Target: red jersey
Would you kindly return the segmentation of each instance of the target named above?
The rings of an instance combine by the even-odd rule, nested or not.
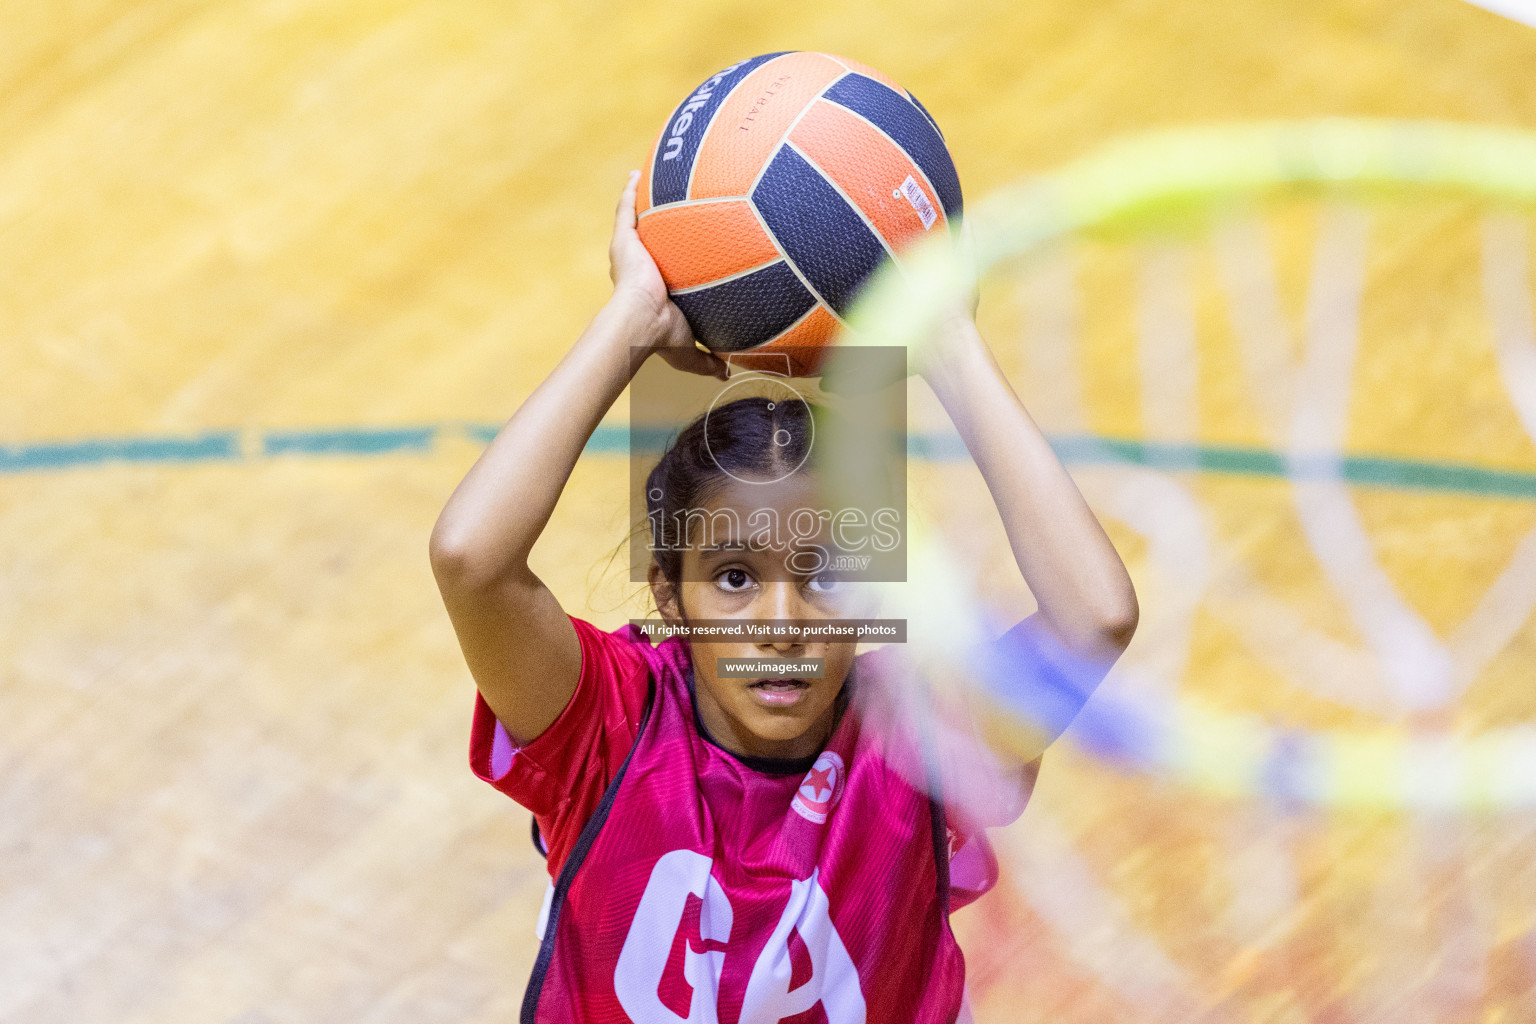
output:
[[[523,1006],[524,1024],[579,1021],[588,1024],[774,1024],[953,1023],[962,1012],[965,965],[948,923],[949,910],[982,894],[996,879],[996,861],[979,827],[968,841],[947,826],[945,808],[914,783],[913,756],[857,710],[859,693],[876,689],[877,654],[858,657],[839,704],[856,695],[819,756],[795,762],[737,756],[712,743],[695,711],[688,646],[675,638],[654,647],[631,626],[610,634],[573,619],[582,650],[582,671],[571,702],[549,730],[519,750],[477,694],[471,743],[471,766],[477,775],[534,812],[554,882],[540,949]]]

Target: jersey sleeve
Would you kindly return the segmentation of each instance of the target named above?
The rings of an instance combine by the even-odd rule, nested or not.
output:
[[[581,650],[581,669],[573,697],[557,719],[539,736],[519,749],[477,690],[471,729],[470,766],[476,776],[533,812],[547,849],[550,875],[557,875],[566,857],[634,743],[651,689],[650,669],[634,643],[572,617]]]

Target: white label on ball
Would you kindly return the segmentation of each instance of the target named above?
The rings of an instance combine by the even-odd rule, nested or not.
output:
[[[908,175],[900,187],[899,191],[908,201],[917,213],[920,218],[925,230],[930,229],[937,218],[937,213],[934,207],[919,185],[912,176]]]

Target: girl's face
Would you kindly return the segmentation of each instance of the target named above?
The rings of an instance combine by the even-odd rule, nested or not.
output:
[[[744,627],[767,620],[816,620],[865,616],[869,612],[850,585],[824,566],[833,549],[813,473],[801,472],[771,483],[726,479],[695,513],[681,557],[681,581],[673,587],[652,564],[651,585],[663,618],[675,621],[729,620]],[[738,755],[797,759],[818,753],[831,733],[835,702],[853,663],[856,643],[746,635],[719,642],[690,641],[700,719],[715,740]],[[823,673],[767,674],[741,678],[722,675],[720,659],[822,659]]]

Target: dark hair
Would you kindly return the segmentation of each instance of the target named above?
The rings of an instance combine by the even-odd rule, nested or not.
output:
[[[807,461],[813,435],[813,408],[804,400],[748,397],[715,407],[689,424],[668,447],[646,480],[646,503],[654,556],[668,582],[680,582],[682,554],[679,546],[664,544],[656,532],[662,522],[677,521],[687,510],[698,507],[724,479],[732,475],[778,477],[788,475]]]

